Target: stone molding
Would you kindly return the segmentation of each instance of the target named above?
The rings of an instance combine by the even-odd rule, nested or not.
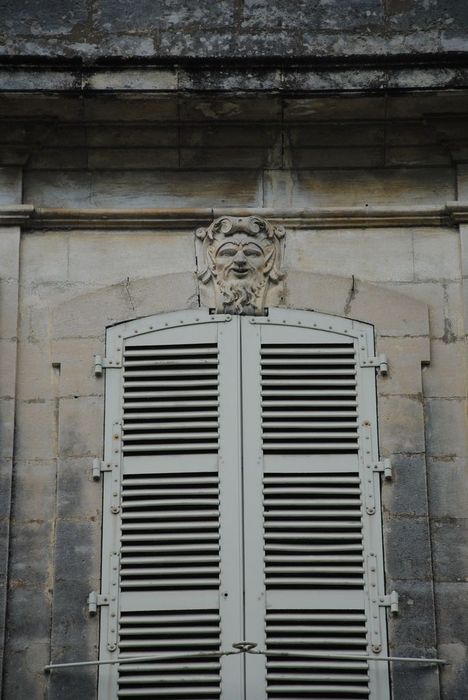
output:
[[[439,90],[446,88],[463,89],[468,86],[468,70],[463,60],[455,60],[438,52],[438,63],[423,64],[424,57],[419,53],[417,62],[411,57],[406,57],[406,64],[382,60],[374,65],[341,62],[341,64],[325,62],[321,65],[302,60],[289,65],[283,60],[263,67],[251,59],[248,72],[242,63],[223,59],[210,65],[195,65],[193,61],[191,66],[157,65],[114,66],[110,68],[94,66],[41,65],[40,61],[28,66],[24,61],[0,65],[0,92],[4,94],[36,94],[42,91],[90,97],[97,94],[142,95],[166,95],[215,92],[222,95],[234,91],[241,95],[264,94],[272,91],[280,95],[295,95],[326,94],[331,92],[356,93],[372,89],[381,94],[388,90],[419,90],[423,84],[426,89]]]
[[[468,202],[454,201],[441,206],[429,206],[381,207],[377,206],[361,207],[337,207],[301,209],[234,208],[168,208],[134,209],[73,209],[37,208],[29,204],[0,206],[0,225],[19,223],[27,230],[44,229],[60,230],[69,229],[116,229],[189,230],[212,223],[214,219],[224,216],[244,217],[253,216],[267,219],[273,224],[295,229],[324,228],[368,228],[418,226],[425,227],[456,226],[461,223],[468,223]]]

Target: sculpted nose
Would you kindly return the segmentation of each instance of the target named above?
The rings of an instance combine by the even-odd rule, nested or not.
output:
[[[242,250],[238,250],[234,258],[234,263],[239,266],[242,266],[246,264],[246,257],[243,251]]]

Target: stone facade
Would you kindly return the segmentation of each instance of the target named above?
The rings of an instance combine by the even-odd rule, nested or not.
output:
[[[387,589],[400,592],[400,614],[388,619],[391,654],[444,658],[450,666],[392,666],[392,700],[463,700],[468,684],[468,626],[463,612],[468,604],[468,556],[466,551],[467,473],[468,185],[466,40],[468,11],[461,2],[427,2],[424,14],[414,2],[350,2],[344,15],[341,0],[309,3],[222,2],[217,4],[100,2],[44,3],[33,19],[29,4],[5,3],[0,70],[0,464],[1,468],[0,625],[4,627],[3,690],[5,699],[95,700],[96,670],[42,672],[46,663],[97,657],[98,620],[87,615],[88,591],[99,589],[102,494],[90,471],[93,459],[102,455],[104,381],[93,373],[93,354],[103,352],[106,326],[163,311],[215,306],[210,285],[203,282],[194,232],[218,219],[260,217],[287,234],[280,240],[286,279],[275,287],[274,305],[320,311],[373,324],[379,350],[389,357],[390,373],[378,380],[381,454],[394,462],[394,480],[382,486]]]

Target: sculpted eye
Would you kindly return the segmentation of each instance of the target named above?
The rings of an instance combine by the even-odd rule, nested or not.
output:
[[[225,248],[220,251],[219,251],[218,255],[224,257],[234,257],[236,253],[236,250],[234,249]]]
[[[253,249],[245,249],[244,252],[246,256],[258,257],[261,256],[261,252],[259,250]]]

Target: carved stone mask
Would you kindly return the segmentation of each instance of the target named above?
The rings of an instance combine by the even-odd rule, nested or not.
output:
[[[203,265],[199,277],[205,284],[211,280],[214,286],[217,313],[258,314],[264,313],[265,302],[268,286],[271,282],[277,283],[283,276],[279,269],[281,249],[279,242],[284,235],[284,230],[258,217],[230,217],[226,216],[215,220],[207,229],[200,229],[196,232],[198,237],[203,243],[202,255]]]

